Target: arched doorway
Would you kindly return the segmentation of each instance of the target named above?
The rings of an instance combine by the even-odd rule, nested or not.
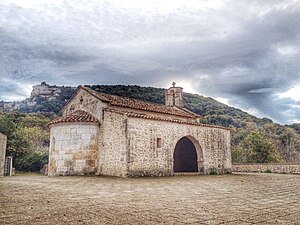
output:
[[[174,173],[183,172],[199,172],[198,167],[198,159],[196,147],[191,139],[187,137],[183,137],[176,144],[173,156],[174,160],[173,169],[174,169]]]

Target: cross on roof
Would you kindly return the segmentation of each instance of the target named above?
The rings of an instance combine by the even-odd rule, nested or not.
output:
[[[174,81],[172,84],[174,88],[176,84],[176,83]]]

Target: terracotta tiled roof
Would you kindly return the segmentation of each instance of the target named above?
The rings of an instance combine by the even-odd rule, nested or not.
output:
[[[166,106],[162,104],[153,103],[135,99],[129,98],[103,93],[97,92],[91,89],[86,87],[82,87],[82,88],[101,100],[109,102],[111,105],[129,108],[142,110],[155,112],[174,115],[179,116],[191,118],[195,118],[200,117],[200,116],[194,113],[181,109],[174,107]]]
[[[61,123],[77,122],[92,123],[99,123],[98,119],[94,117],[94,116],[87,112],[82,110],[79,110],[72,113],[69,115],[61,117],[59,117],[51,121],[48,125],[48,126],[51,125]]]
[[[107,111],[121,114],[125,115],[129,117],[139,118],[155,120],[170,122],[182,124],[192,125],[206,127],[223,129],[227,130],[231,130],[230,129],[225,127],[213,125],[198,123],[194,122],[190,122],[173,119],[164,118],[153,116],[149,116],[149,115],[132,112],[125,112],[116,110],[106,109],[104,110]]]

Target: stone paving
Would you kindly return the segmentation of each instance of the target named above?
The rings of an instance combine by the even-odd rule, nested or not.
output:
[[[208,176],[180,176],[160,178],[143,178],[131,179],[96,177],[49,177],[38,175],[19,176],[0,178],[0,224],[240,224],[300,224],[300,175],[274,174],[234,174],[232,175]]]

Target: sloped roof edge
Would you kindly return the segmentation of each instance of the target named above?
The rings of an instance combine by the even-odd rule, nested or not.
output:
[[[89,113],[83,110],[78,110],[66,116],[59,117],[53,120],[48,123],[48,126],[55,124],[64,123],[83,122],[81,123],[99,123],[99,120],[95,117]]]
[[[170,122],[182,124],[184,124],[198,126],[212,128],[216,128],[230,131],[232,129],[224,127],[215,125],[204,124],[200,123],[192,122],[180,121],[180,120],[164,118],[160,117],[152,116],[144,114],[132,112],[126,112],[117,110],[109,109],[105,109],[104,111],[116,113],[124,115],[130,117],[147,119],[154,120]]]

